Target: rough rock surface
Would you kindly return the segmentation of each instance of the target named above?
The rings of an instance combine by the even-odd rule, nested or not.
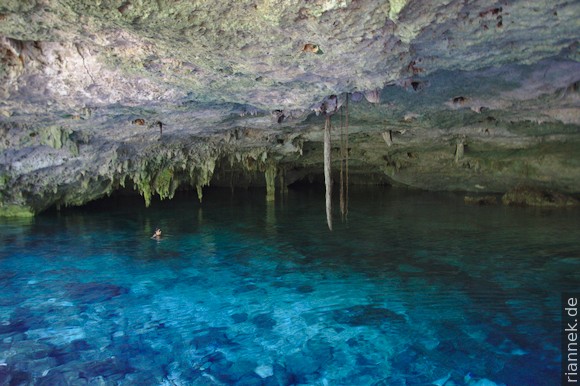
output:
[[[507,205],[522,206],[553,207],[564,207],[575,206],[579,204],[578,200],[564,194],[556,192],[540,190],[540,189],[522,186],[518,186],[511,189],[502,196],[502,202]]]
[[[32,214],[54,205],[79,205],[120,189],[135,189],[149,202],[154,195],[169,199],[178,187],[197,188],[200,198],[207,184],[270,185],[284,186],[305,177],[318,178],[322,175],[322,111],[332,101],[343,108],[333,115],[333,168],[339,170],[341,114],[345,123],[348,96],[350,181],[398,184],[427,189],[501,193],[519,184],[570,193],[580,192],[580,3],[576,1],[518,1],[320,0],[298,1],[264,0],[211,1],[145,0],[4,0],[0,5],[0,214]]]

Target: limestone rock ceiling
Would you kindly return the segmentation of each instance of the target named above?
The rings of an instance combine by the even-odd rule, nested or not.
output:
[[[78,204],[115,190],[128,177],[142,194],[160,194],[153,181],[161,168],[171,170],[169,193],[185,181],[177,172],[199,168],[186,182],[198,186],[209,179],[225,157],[249,171],[248,156],[257,162],[256,170],[262,171],[270,158],[280,168],[296,171],[294,179],[322,169],[319,154],[323,119],[316,115],[331,94],[344,106],[348,94],[354,172],[379,171],[386,181],[427,188],[470,190],[476,185],[492,191],[506,190],[516,177],[546,184],[554,182],[560,190],[579,191],[577,155],[555,161],[551,150],[537,150],[537,145],[575,148],[580,124],[579,81],[580,1],[519,1],[317,0],[295,1],[271,0],[207,1],[151,0],[5,0],[0,3],[0,150],[0,179],[3,205],[30,206],[34,211],[52,204]],[[457,141],[466,143],[472,157],[491,148],[489,157],[473,159],[466,169],[477,168],[477,173],[451,169],[441,172],[450,179],[429,181],[424,178],[443,157],[443,147],[450,147],[451,168],[466,165],[454,155]],[[534,171],[544,165],[522,164],[510,170],[505,150],[518,148],[534,148],[549,160],[547,169],[558,169],[562,178],[552,181]],[[498,175],[494,160],[506,163],[504,175]],[[155,165],[143,157],[158,154]]]

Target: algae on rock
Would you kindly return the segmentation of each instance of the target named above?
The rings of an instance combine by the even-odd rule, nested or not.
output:
[[[39,131],[39,137],[40,143],[51,147],[55,149],[60,149],[64,148],[70,151],[72,155],[77,156],[79,153],[78,145],[71,139],[71,134],[74,132],[69,128],[57,126],[49,126],[44,128]]]
[[[176,186],[172,184],[173,178],[173,173],[174,173],[172,168],[166,168],[159,171],[156,176],[154,180],[153,185],[154,189],[162,200],[166,198],[171,199],[176,191],[171,189]]]
[[[9,204],[5,205],[0,203],[0,217],[31,217],[35,215],[35,212],[29,207],[25,205],[17,205]]]

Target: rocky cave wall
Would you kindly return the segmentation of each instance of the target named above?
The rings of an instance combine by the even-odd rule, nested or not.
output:
[[[323,131],[325,115],[332,116],[332,165],[336,181],[341,159],[341,126],[345,128],[348,103],[348,148],[350,183],[380,183],[434,190],[456,190],[474,192],[504,192],[515,186],[524,185],[570,193],[580,193],[580,3],[565,1],[436,1],[318,0],[306,1],[248,0],[231,2],[148,0],[119,1],[115,0],[4,0],[0,6],[0,215],[35,214],[52,206],[80,205],[121,189],[136,190],[148,205],[153,197],[171,198],[178,188],[195,188],[201,201],[204,185],[267,186],[268,195],[300,179],[320,179],[323,167]]]

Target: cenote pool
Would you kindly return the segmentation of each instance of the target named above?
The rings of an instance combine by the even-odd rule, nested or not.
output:
[[[155,202],[147,209],[140,197],[115,197],[81,208],[45,213],[31,220],[0,220],[0,385],[203,385],[226,384],[249,385],[427,385],[432,384],[459,385],[556,385],[560,378],[560,293],[578,290],[580,271],[580,211],[467,206],[460,195],[377,188],[351,190],[349,221],[343,223],[336,213],[333,233],[327,230],[322,190],[313,189],[292,190],[269,205],[262,190],[206,189],[203,205],[191,194],[183,193],[171,201]],[[157,226],[165,235],[159,242],[149,238]]]

